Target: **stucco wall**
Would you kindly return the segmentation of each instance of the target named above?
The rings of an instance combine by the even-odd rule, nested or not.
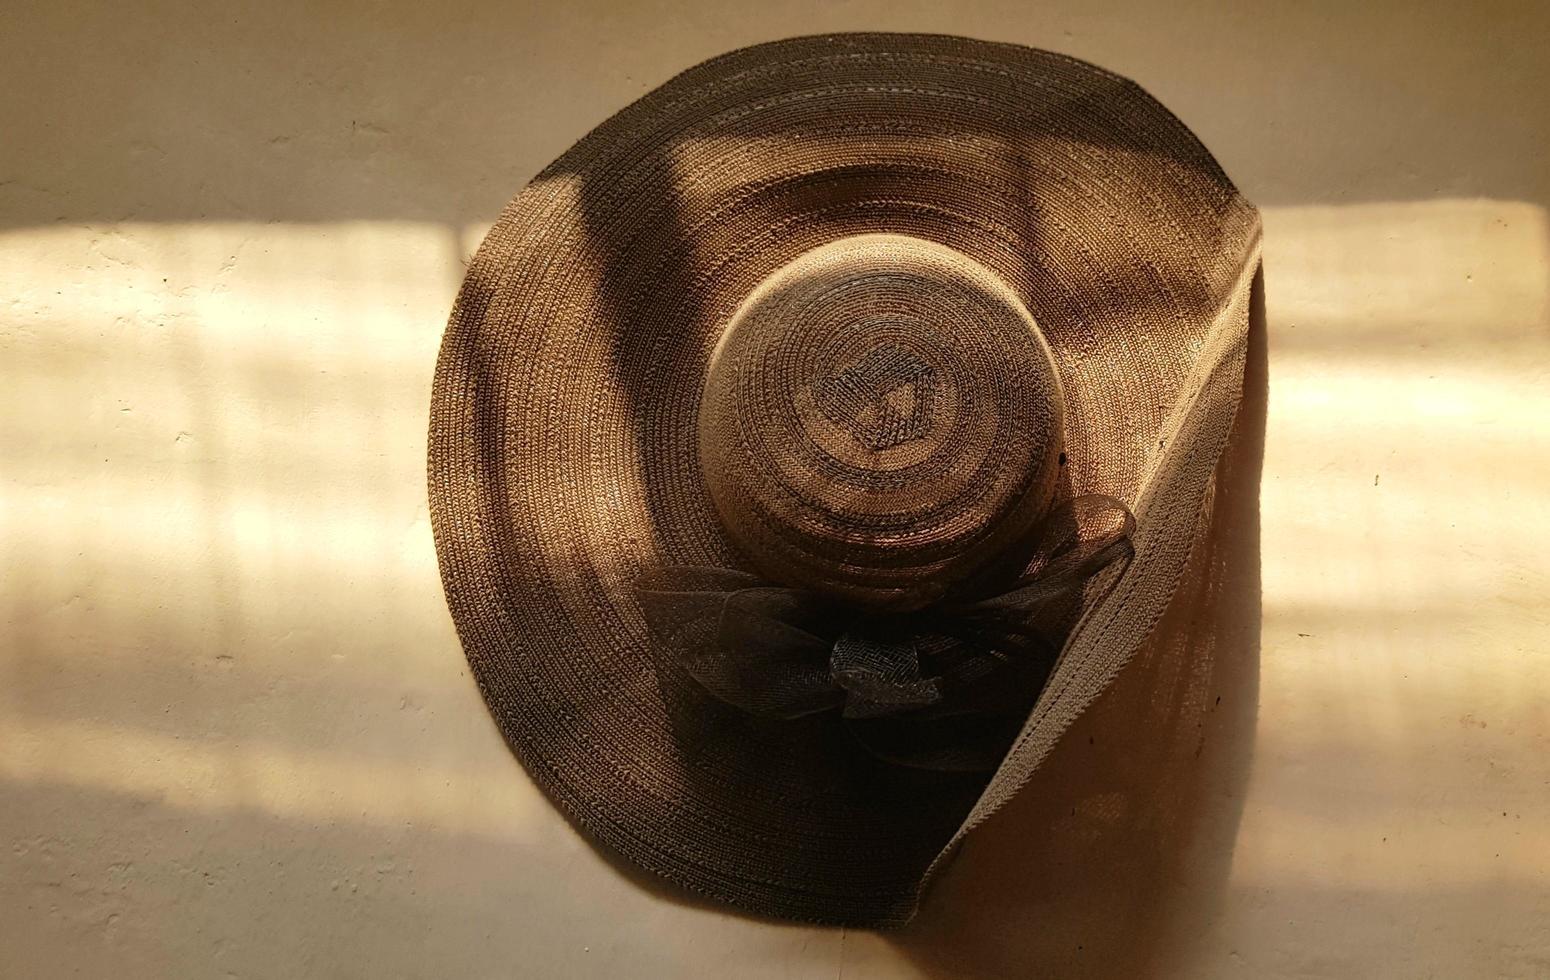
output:
[[[1183,977],[1550,976],[1550,60],[1550,9],[1542,4],[1307,4],[892,2],[425,4],[390,0],[369,4],[6,4],[0,29],[0,977],[1165,975]],[[592,851],[544,802],[500,740],[467,673],[440,591],[424,496],[425,423],[434,353],[466,257],[506,198],[591,126],[682,67],[739,45],[789,35],[851,29],[932,30],[1063,49],[1137,79],[1189,123],[1266,216],[1266,297],[1220,555],[1230,576],[1206,711],[1181,765],[1162,773],[1126,762],[1126,720],[1145,715],[1149,687],[1120,690],[1087,720],[1032,797],[1004,812],[962,853],[914,929],[897,937],[773,925],[727,916],[651,891]]]

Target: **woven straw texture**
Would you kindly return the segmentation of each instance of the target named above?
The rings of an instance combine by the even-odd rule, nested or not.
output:
[[[1150,634],[1175,591],[1240,397],[1251,279],[1259,261],[1259,218],[1196,139],[1131,81],[1050,52],[948,37],[870,34],[796,39],[737,51],[691,69],[606,121],[538,176],[503,212],[470,265],[437,361],[430,425],[430,508],[447,599],[470,664],[495,720],[536,782],[579,828],[632,863],[702,895],[762,915],[856,925],[896,925],[914,914],[923,885],[962,837],[1009,799]],[[919,577],[961,576],[1013,538],[1048,494],[1111,494],[1136,513],[1135,556],[1079,621],[1025,725],[995,774],[921,772],[878,762],[848,740],[836,717],[761,720],[709,699],[657,645],[632,595],[642,570],[669,565],[722,566],[897,598]],[[832,491],[835,463],[776,459],[799,428],[841,460],[868,447],[870,494],[889,472],[938,475],[848,509]],[[845,304],[859,282],[858,310],[890,309],[864,342],[851,343]],[[816,333],[801,344],[776,328],[794,308]],[[840,543],[893,557],[859,563]],[[879,396],[878,376],[913,386]],[[1037,344],[1009,340],[1030,321]]]
[[[813,250],[771,276],[733,317],[713,352],[700,411],[701,466],[725,528],[770,578],[830,593],[864,605],[899,608],[924,604],[938,588],[971,577],[1024,538],[1046,510],[1058,476],[1064,399],[1052,355],[1026,309],[995,275],[957,251],[916,239],[881,234],[848,237]]]

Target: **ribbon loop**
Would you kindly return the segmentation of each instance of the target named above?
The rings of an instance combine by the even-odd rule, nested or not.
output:
[[[844,711],[845,717],[873,717],[905,712],[937,703],[942,698],[941,679],[924,674],[919,650],[914,639],[906,635],[889,636],[885,630],[863,626],[847,631],[836,640],[830,659],[830,673],[834,682],[846,692]]]
[[[969,601],[950,601],[894,616],[847,607],[819,593],[770,584],[744,572],[704,566],[668,566],[646,572],[636,585],[643,614],[685,671],[710,695],[750,714],[791,720],[839,708],[864,748],[890,763],[942,770],[993,768],[1006,745],[1053,667],[1069,629],[1099,591],[1110,588],[1133,554],[1134,517],[1121,501],[1104,495],[1083,495],[1062,503],[1044,519],[1030,570],[1003,592]]]

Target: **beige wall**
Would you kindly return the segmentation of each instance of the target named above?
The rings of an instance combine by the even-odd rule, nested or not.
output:
[[[1550,8],[1542,4],[1241,4],[919,2],[288,4],[22,4],[0,9],[0,977],[1167,975],[1181,977],[1550,976],[1550,83]],[[1203,684],[1223,700],[1201,723],[1186,781],[1166,786],[1119,750],[1065,749],[1031,797],[992,822],[934,892],[917,928],[892,938],[731,918],[648,890],[589,849],[541,799],[501,742],[466,671],[440,592],[424,499],[424,435],[432,361],[464,259],[504,200],[592,125],[680,68],[735,46],[793,34],[862,28],[943,31],[1055,47],[1137,78],[1192,126],[1266,215],[1266,318],[1224,546],[1228,656]],[[1145,677],[1104,702],[1076,733],[1106,747],[1149,702]],[[1040,847],[1053,825],[1078,847]]]

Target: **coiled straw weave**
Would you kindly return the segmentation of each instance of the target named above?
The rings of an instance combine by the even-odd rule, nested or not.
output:
[[[1067,57],[1022,47],[935,36],[866,34],[794,39],[737,51],[691,69],[609,119],[535,178],[503,211],[470,266],[439,353],[430,420],[429,489],[436,544],[448,602],[470,664],[495,720],[534,779],[576,826],[632,863],[710,899],[769,916],[875,927],[907,921],[941,855],[1018,790],[1067,728],[1145,641],[1174,592],[1241,393],[1250,286],[1259,258],[1259,218],[1185,126],[1132,82]],[[766,721],[708,699],[656,645],[631,590],[644,569],[670,565],[722,566],[817,583],[864,601],[910,603],[917,584],[967,580],[1011,542],[1051,497],[1090,493],[1117,496],[1136,514],[1135,559],[1081,619],[1015,743],[993,777],[892,767],[856,750],[832,716]],[[738,331],[727,375],[718,352],[734,321]]]

